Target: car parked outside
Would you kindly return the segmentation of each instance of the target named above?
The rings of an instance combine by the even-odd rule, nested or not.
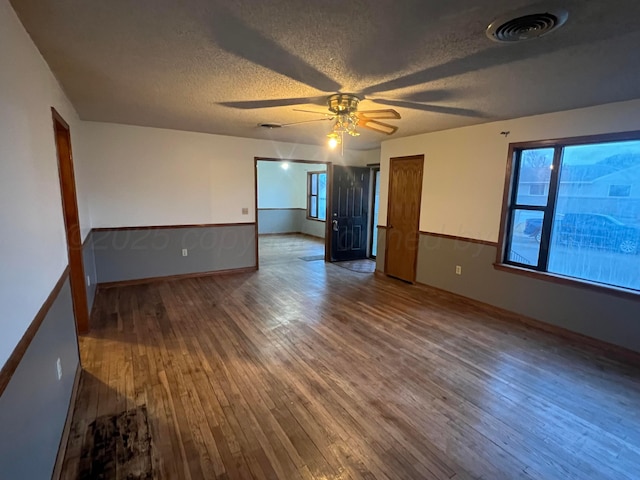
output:
[[[538,218],[530,218],[525,221],[525,226],[523,232],[526,235],[530,237],[535,238],[536,241],[540,242],[541,238],[542,224],[542,219]]]
[[[555,220],[554,237],[554,242],[574,247],[581,247],[596,248],[617,251],[627,254],[640,253],[640,227],[628,225],[609,215],[592,213],[567,213]],[[542,219],[533,218],[526,220],[523,233],[528,236],[540,241],[542,228]]]
[[[640,252],[640,228],[628,225],[609,215],[590,213],[568,213],[563,216],[562,221],[558,223],[555,233],[555,237],[559,243],[571,246],[580,246],[618,251],[627,254],[632,254]]]

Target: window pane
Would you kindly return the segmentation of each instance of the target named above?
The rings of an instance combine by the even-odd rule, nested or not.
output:
[[[318,175],[316,174],[311,174],[311,181],[310,179],[311,187],[311,194],[313,195],[317,195],[318,191]]]
[[[540,237],[543,223],[544,213],[540,211],[520,210],[515,210],[514,217],[510,234],[510,249],[507,253],[507,260],[513,262],[533,266],[538,266],[540,247]]]
[[[564,147],[555,218],[553,226],[548,271],[555,273],[602,283],[640,290],[640,198],[640,141],[621,142]]]
[[[318,218],[322,220],[326,220],[326,173],[318,174]]]
[[[326,199],[321,197],[318,197],[318,219],[322,220],[326,220]]]
[[[319,189],[318,187],[319,194],[321,197],[325,197],[326,199],[326,173],[323,173],[318,175],[318,181]]]
[[[310,216],[315,218],[318,216],[317,205],[317,198],[316,196],[312,196],[311,198],[310,196]]]
[[[629,197],[631,194],[631,185],[610,185],[609,190],[609,197]]]
[[[522,151],[520,159],[520,171],[517,188],[517,193],[516,204],[521,205],[546,206],[547,202],[551,172],[554,154],[554,148],[546,148],[542,149],[531,149]]]

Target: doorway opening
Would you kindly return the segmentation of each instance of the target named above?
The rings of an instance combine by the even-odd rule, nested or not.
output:
[[[261,265],[280,264],[299,260],[314,261],[324,261],[328,259],[329,243],[327,221],[329,214],[329,197],[331,177],[331,164],[327,162],[285,159],[255,158],[255,169],[256,228],[258,249],[257,258]]]
[[[330,162],[255,157],[255,209],[257,245],[256,262],[262,265],[293,262],[298,260],[334,262],[340,266],[357,271],[374,271],[375,263],[369,258],[371,238],[371,168],[335,165]],[[352,264],[348,262],[364,262],[368,265]]]
[[[52,110],[53,123],[58,162],[63,212],[69,261],[70,277],[70,284],[77,332],[81,334],[89,332],[89,316],[82,251],[82,243],[78,210],[70,131],[69,126],[53,107]]]

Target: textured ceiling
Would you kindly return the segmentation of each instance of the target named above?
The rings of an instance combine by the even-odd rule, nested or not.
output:
[[[637,26],[640,15],[639,0],[565,0],[561,5],[571,13],[564,28],[537,40],[510,45],[497,44],[485,38],[485,27],[498,16],[530,5],[555,5],[521,0],[266,0],[132,0],[11,0],[18,15],[83,119],[314,144],[324,143],[329,122],[317,122],[270,130],[255,126],[261,122],[287,123],[315,119],[314,115],[296,112],[292,108],[325,110],[326,96],[337,91],[355,93],[365,98],[360,109],[396,107],[403,119],[390,122],[400,127],[394,138],[495,120],[513,118],[640,97],[640,32]],[[387,136],[365,131],[361,137],[348,140],[347,148],[376,148]]]

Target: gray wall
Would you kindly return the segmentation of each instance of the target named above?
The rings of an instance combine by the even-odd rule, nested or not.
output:
[[[310,220],[306,218],[306,210],[302,216],[300,224],[300,232],[305,234],[320,238],[325,238],[325,234],[326,222],[314,220]]]
[[[70,402],[75,373],[79,363],[70,287],[67,280],[16,370],[0,399],[0,479],[47,479],[51,478]],[[56,359],[61,358],[63,374],[61,381],[57,380]]]
[[[255,257],[255,224],[244,225],[120,230],[94,231],[92,240],[98,283],[120,281],[244,268],[256,266]],[[188,251],[188,256],[182,256],[182,251],[185,247]]]
[[[418,282],[452,292],[538,320],[633,350],[640,352],[640,302],[587,289],[554,283],[521,275],[497,270],[493,267],[496,257],[496,247],[471,243],[466,241],[443,238],[422,234],[420,238],[417,277]],[[384,251],[385,230],[379,229],[380,252]],[[383,269],[384,256],[380,254],[377,259],[379,271]],[[462,275],[455,275],[455,265],[462,266]]]
[[[258,209],[258,234],[296,233],[300,232],[300,222],[301,212],[304,213],[305,209],[291,208],[284,208],[280,209]]]
[[[281,209],[258,209],[258,230],[259,234],[303,233],[321,238],[325,238],[325,222],[307,219],[306,214],[306,209],[294,208],[285,208]]]

